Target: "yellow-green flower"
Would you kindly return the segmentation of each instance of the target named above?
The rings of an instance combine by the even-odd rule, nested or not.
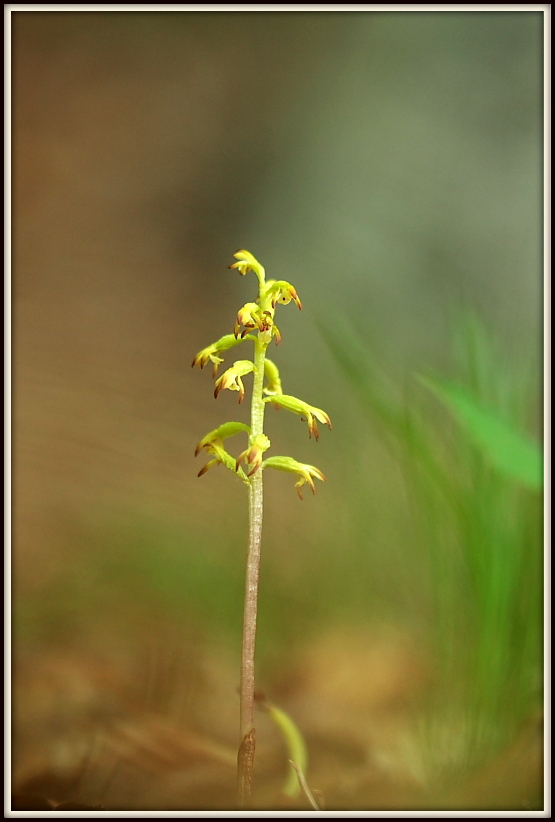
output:
[[[255,303],[251,302],[246,304],[238,311],[234,331],[234,337],[236,338],[241,334],[242,339],[251,329],[260,328],[261,320],[261,313],[260,306]],[[245,327],[241,333],[241,325]]]
[[[224,360],[217,355],[239,344],[242,340],[237,339],[235,335],[227,334],[214,343],[201,350],[195,357],[192,362],[192,367],[198,366],[202,369],[210,359],[213,364],[213,376],[215,379],[219,365]]]
[[[210,451],[219,446],[223,447],[223,440],[241,432],[245,432],[250,435],[251,430],[249,426],[243,423],[237,422],[228,422],[223,424],[216,429],[208,433],[197,445],[195,452],[196,457],[204,449]]]
[[[284,408],[307,419],[309,434],[309,439],[313,435],[318,442],[319,434],[316,421],[327,424],[331,431],[332,425],[329,415],[321,409],[311,406],[303,401],[288,395],[279,394],[265,398],[263,402],[270,402],[275,406]]]
[[[242,470],[238,468],[234,459],[225,449],[223,445],[223,440],[238,433],[243,432],[250,434],[250,427],[244,423],[236,422],[227,422],[207,434],[197,445],[195,452],[195,457],[204,449],[210,454],[214,455],[215,459],[211,460],[199,471],[198,476],[199,477],[206,473],[212,466],[219,464],[224,464],[229,470],[239,473],[242,479],[246,481],[246,476]]]
[[[299,309],[302,309],[302,304],[294,287],[289,283],[285,281],[268,281],[266,285],[266,296],[270,299],[272,307],[275,308],[276,303],[287,304],[292,300],[293,300]]]
[[[249,447],[239,455],[236,461],[236,469],[238,470],[241,462],[247,462],[251,467],[251,471],[246,475],[250,478],[260,467],[262,463],[262,455],[271,445],[270,440],[263,434],[249,438]]]
[[[262,310],[258,304],[250,302],[244,305],[238,312],[234,328],[234,337],[236,338],[240,335],[243,340],[252,330],[256,328],[261,332],[266,332],[271,330],[272,336],[276,336],[276,344],[282,338],[277,328],[274,324],[273,315],[273,310]],[[241,332],[241,326],[245,329]]]
[[[277,456],[266,459],[262,464],[262,468],[271,467],[280,470],[298,474],[300,478],[295,485],[298,495],[302,501],[301,488],[306,482],[310,487],[314,495],[316,491],[313,479],[315,478],[325,482],[325,477],[321,471],[315,467],[307,464],[303,464],[289,457]]]
[[[214,395],[215,399],[223,388],[239,392],[239,403],[242,403],[245,393],[245,389],[241,378],[247,374],[253,371],[254,367],[253,363],[247,359],[240,361],[236,361],[231,368],[227,369],[221,377],[216,381]]]

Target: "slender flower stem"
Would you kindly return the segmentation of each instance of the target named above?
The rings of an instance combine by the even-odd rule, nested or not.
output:
[[[238,780],[239,808],[244,809],[251,807],[252,797],[253,766],[255,746],[254,710],[255,702],[254,661],[257,614],[257,606],[263,514],[263,471],[258,471],[250,478],[249,499],[249,539],[246,568],[245,600],[244,605],[240,696],[240,723],[241,745],[238,758]],[[265,405],[263,399],[264,361],[268,343],[260,336],[255,340],[254,377],[251,410],[251,431],[253,437],[263,433],[263,426]]]
[[[266,351],[273,338],[278,344],[281,336],[273,318],[277,302],[286,305],[293,301],[300,310],[302,305],[295,288],[288,282],[281,280],[265,281],[265,270],[250,252],[243,249],[235,253],[236,262],[229,267],[244,275],[251,270],[258,278],[259,294],[256,302],[245,303],[237,314],[233,334],[226,335],[195,355],[192,365],[203,368],[210,360],[214,367],[215,399],[223,389],[239,392],[239,404],[246,394],[242,378],[252,372],[254,377],[251,406],[251,426],[236,422],[225,423],[205,436],[197,445],[195,456],[205,449],[212,458],[199,472],[199,477],[215,465],[222,464],[249,486],[249,538],[247,555],[240,685],[240,745],[238,755],[238,800],[240,809],[252,808],[253,769],[255,750],[255,672],[254,668],[260,557],[263,517],[263,471],[265,466],[299,475],[296,487],[302,500],[300,489],[306,482],[315,493],[314,479],[325,480],[319,469],[284,456],[271,457],[263,461],[263,454],[272,445],[263,430],[266,401],[274,400],[275,404],[307,418],[310,436],[318,439],[317,421],[324,422],[331,428],[331,421],[325,412],[298,399],[282,393],[279,372],[275,364],[266,359]],[[217,368],[224,361],[220,355],[241,342],[254,342],[254,360],[237,360],[216,380]],[[225,450],[222,441],[241,432],[249,433],[248,448],[235,458]],[[298,755],[301,748],[297,746],[293,752],[296,766],[303,770],[304,758]],[[297,739],[299,735],[292,732],[289,723],[289,738]],[[294,787],[288,782],[288,791]]]

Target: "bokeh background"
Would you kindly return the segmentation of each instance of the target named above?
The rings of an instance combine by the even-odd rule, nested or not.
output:
[[[274,451],[319,466],[328,479],[300,503],[289,475],[267,472],[258,651],[258,684],[304,731],[310,754],[309,782],[331,808],[470,807],[541,808],[541,494],[488,473],[488,499],[480,492],[485,470],[453,419],[414,375],[459,379],[479,371],[481,399],[508,414],[521,433],[541,442],[542,364],[543,12],[303,12],[17,12],[12,13],[13,648],[14,790],[115,809],[233,808],[242,599],[247,517],[244,487],[221,467],[197,480],[196,442],[229,418],[247,421],[248,410],[228,391],[214,401],[211,374],[190,367],[195,352],[231,330],[238,307],[254,298],[255,280],[227,270],[236,249],[247,248],[265,265],[268,276],[293,282],[305,306],[278,309],[283,342],[273,353],[287,392],[327,410],[335,426],[314,443],[297,417],[268,409],[267,428]],[[261,807],[288,807],[280,793],[287,757],[278,733],[261,712],[258,734],[257,801]],[[466,513],[457,521],[440,490],[426,491],[408,431],[386,423],[415,414],[435,443],[430,453],[447,469],[448,485]],[[485,604],[505,584],[503,552],[508,544],[520,547],[503,612],[483,623],[473,597]],[[465,551],[470,544],[501,561],[470,572]],[[483,709],[483,672],[495,668],[498,647],[507,651]],[[525,645],[510,693],[503,690],[509,664]]]

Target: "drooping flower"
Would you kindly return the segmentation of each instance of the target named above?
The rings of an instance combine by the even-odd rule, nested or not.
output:
[[[217,355],[239,344],[242,340],[231,334],[224,336],[214,343],[201,350],[195,357],[192,362],[192,367],[199,366],[202,370],[208,361],[213,362],[213,377],[216,377],[219,365],[223,362],[223,359]]]
[[[215,383],[214,397],[217,398],[222,389],[227,389],[239,392],[239,403],[242,403],[245,393],[244,385],[241,378],[254,370],[254,364],[249,360],[242,360],[234,362],[233,366],[226,370],[222,376]]]
[[[301,488],[306,482],[310,487],[314,495],[316,491],[313,479],[315,478],[325,482],[325,477],[321,471],[315,467],[307,464],[303,464],[289,457],[277,456],[266,459],[262,464],[263,469],[269,467],[280,470],[298,474],[300,478],[295,485],[298,495],[302,501]]]
[[[202,449],[209,451],[223,445],[223,440],[241,432],[245,432],[250,435],[250,426],[239,422],[228,422],[223,424],[203,437],[197,445],[194,456],[198,456]]]
[[[246,476],[242,470],[238,468],[235,459],[224,449],[223,440],[238,433],[243,432],[250,434],[250,427],[244,423],[236,422],[228,422],[220,426],[216,429],[208,433],[197,445],[195,452],[195,457],[204,449],[210,454],[214,455],[215,459],[209,461],[198,473],[198,477],[202,476],[212,467],[219,464],[224,464],[227,468],[235,473],[239,473],[242,479],[246,482]]]
[[[263,402],[270,402],[275,406],[284,408],[307,419],[309,434],[309,439],[313,435],[318,442],[319,434],[316,421],[327,424],[331,431],[332,425],[329,415],[321,409],[311,406],[305,402],[289,395],[278,394],[265,398]]]

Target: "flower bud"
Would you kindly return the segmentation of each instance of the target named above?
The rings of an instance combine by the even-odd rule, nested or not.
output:
[[[269,395],[282,394],[282,387],[278,369],[276,365],[266,357],[264,364],[264,372],[267,381],[263,392]]]
[[[233,255],[233,256],[239,261],[229,266],[230,269],[237,269],[241,275],[245,275],[251,269],[256,275],[260,282],[264,283],[265,271],[263,267],[250,252],[244,250],[240,250]]]

